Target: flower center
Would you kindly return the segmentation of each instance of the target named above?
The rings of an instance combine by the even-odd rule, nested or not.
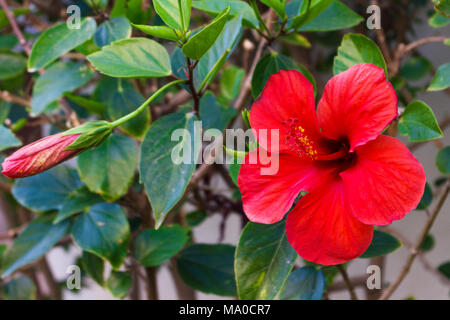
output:
[[[295,151],[298,156],[302,158],[304,157],[308,157],[313,160],[317,159],[318,154],[316,142],[308,136],[304,128],[300,124],[298,119],[292,119],[292,118],[282,123],[288,127],[288,133],[286,137],[286,144],[290,146],[291,150]]]

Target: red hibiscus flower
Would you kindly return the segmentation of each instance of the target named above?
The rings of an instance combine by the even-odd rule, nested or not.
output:
[[[67,135],[63,135],[60,133],[43,138],[21,148],[5,159],[2,165],[3,170],[2,173],[11,178],[19,178],[31,176],[42,172],[80,153],[84,149],[70,150],[65,149],[74,142],[81,134]]]
[[[426,180],[423,167],[399,140],[380,134],[397,115],[397,101],[394,89],[386,79],[383,69],[370,64],[362,64],[354,66],[332,78],[326,85],[323,96],[315,110],[313,85],[298,71],[283,71],[271,76],[264,90],[250,111],[250,124],[257,134],[260,129],[268,129],[268,138],[259,140],[259,148],[264,148],[270,155],[276,153],[279,158],[279,171],[273,175],[262,175],[260,169],[270,165],[260,159],[256,164],[249,164],[249,157],[254,156],[258,149],[249,153],[241,167],[238,182],[242,195],[244,210],[249,219],[254,222],[269,224],[280,221],[291,208],[300,191],[308,191],[287,215],[286,228],[288,240],[301,257],[307,260],[324,265],[340,264],[360,256],[368,247],[372,239],[374,225],[385,225],[402,218],[417,206],[423,193]],[[279,145],[271,145],[270,129],[279,129]]]

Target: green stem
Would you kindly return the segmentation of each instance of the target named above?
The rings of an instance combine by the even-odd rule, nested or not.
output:
[[[206,87],[208,84],[215,76],[219,70],[224,64],[226,60],[228,55],[231,51],[229,47],[223,54],[221,57],[211,69],[206,76],[202,82],[198,91],[200,94],[202,96]]]
[[[131,119],[135,117],[141,112],[156,98],[163,92],[170,87],[171,87],[180,83],[182,83],[187,82],[184,80],[176,80],[165,85],[152,94],[147,100],[134,111],[126,115],[111,123],[112,128],[114,128],[121,125]]]

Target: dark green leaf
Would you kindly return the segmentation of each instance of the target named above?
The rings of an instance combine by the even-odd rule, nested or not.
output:
[[[254,98],[257,98],[264,88],[271,75],[275,74],[281,70],[296,70],[303,74],[312,84],[314,89],[314,95],[316,92],[316,87],[314,79],[310,72],[307,69],[290,58],[274,51],[273,51],[262,58],[258,63],[255,69],[252,80],[252,93]]]
[[[269,300],[275,298],[283,286],[285,281],[294,265],[297,255],[295,251],[288,242],[285,229],[285,220],[269,225],[249,222],[243,230],[236,250],[234,270],[236,274],[236,280],[239,299],[252,300]]]
[[[7,128],[1,125],[0,126],[0,151],[2,151],[13,147],[17,147],[22,145],[22,142]]]
[[[201,210],[195,210],[197,211],[193,211],[186,214],[186,223],[191,227],[195,227],[201,224],[207,216],[207,214],[205,211]]]
[[[137,91],[129,80],[125,79],[104,78],[98,84],[95,93],[96,99],[106,105],[106,114],[108,119],[114,121],[137,109],[146,99]],[[122,131],[136,138],[142,138],[150,124],[151,117],[149,107],[146,110],[142,111],[139,115],[128,121],[119,127]]]
[[[140,178],[144,185],[152,207],[155,219],[156,229],[160,226],[169,212],[183,195],[190,179],[196,167],[196,164],[200,150],[199,144],[196,140],[200,133],[200,128],[195,129],[194,121],[196,120],[196,116],[192,113],[182,113],[180,112],[164,116],[153,123],[147,132],[141,145],[140,172]],[[181,129],[179,135],[172,136],[177,129]],[[186,135],[186,130],[190,134]]]
[[[128,246],[130,238],[130,230],[127,218],[119,205],[111,203],[103,203],[92,206],[89,211],[78,216],[73,224],[71,232],[76,243],[84,250],[95,254],[109,261],[114,269],[120,268],[127,254]]]
[[[441,138],[443,135],[432,110],[427,104],[421,101],[414,101],[409,103],[405,110],[401,115],[398,127],[400,134],[408,136],[409,141],[414,142],[421,142]]]
[[[224,27],[228,17],[230,10],[228,6],[224,11],[219,14],[213,21],[198,32],[190,38],[186,44],[182,47],[182,51],[184,55],[194,60],[198,60],[210,49],[217,39]]]
[[[431,234],[427,234],[422,243],[421,244],[419,249],[424,252],[431,251],[434,246],[435,242],[434,238]]]
[[[32,300],[36,299],[36,288],[32,280],[26,276],[21,275],[21,276],[12,279],[3,285],[2,290],[2,297],[6,300]]]
[[[434,1],[435,3],[435,8],[440,11],[438,12],[441,14],[443,14],[447,16],[450,16],[450,1],[448,0],[440,0],[438,1]]]
[[[250,6],[246,2],[239,0],[200,0],[198,1],[193,1],[192,6],[197,9],[207,12],[211,14],[217,14],[221,12],[228,6],[230,7],[230,15],[234,17],[237,16],[242,15],[244,23],[246,26],[257,29],[259,24],[258,20],[255,14]]]
[[[448,64],[441,65],[436,72],[436,73],[433,78],[430,85],[427,90],[430,91],[437,91],[444,90],[449,87],[450,87],[450,63],[446,63]]]
[[[135,259],[142,265],[147,267],[152,266],[157,266],[162,264],[168,260],[180,251],[188,240],[188,235],[189,229],[178,225],[171,226],[161,226],[158,230],[152,229],[147,229],[141,232],[136,238],[134,248]]]
[[[106,107],[105,105],[97,101],[81,96],[73,94],[69,92],[67,92],[63,95],[71,101],[84,108],[88,111],[91,112],[102,115],[104,114]]]
[[[96,23],[94,19],[89,17],[81,20],[80,29],[69,29],[67,24],[65,22],[54,26],[48,29],[42,33],[34,44],[28,62],[28,68],[31,72],[45,67],[62,55],[80,45],[92,37],[96,29]]]
[[[43,214],[31,222],[27,226],[14,241],[12,245],[5,254],[3,258],[2,267],[3,271],[2,276],[3,278],[11,274],[19,268],[36,260],[42,256],[56,244],[62,237],[66,235],[69,230],[70,224],[68,220],[62,222],[58,224],[53,224],[54,214]]]
[[[450,174],[450,146],[446,146],[445,148],[441,149],[438,153],[436,157],[436,165],[440,172],[444,174]]]
[[[322,270],[318,270],[314,267],[307,266],[299,269],[294,270],[289,276],[287,280],[285,285],[280,293],[280,300],[321,300],[325,287],[325,279]]]
[[[444,276],[450,280],[450,262],[447,262],[442,264],[438,267],[438,271],[444,275]]]
[[[124,17],[117,17],[106,21],[101,24],[96,31],[93,38],[95,44],[100,48],[106,45],[108,45],[115,41],[131,37],[131,30],[132,32],[131,26],[128,20]]]
[[[431,62],[427,59],[423,57],[417,56],[411,56],[405,64],[401,67],[400,71],[400,75],[410,81],[415,81],[419,80],[424,77],[432,70],[433,66]]]
[[[220,244],[196,244],[187,248],[180,253],[177,259],[177,268],[181,277],[188,285],[197,290],[208,293],[224,296],[236,296],[236,290],[234,278],[233,265],[235,247],[230,245]]]
[[[81,183],[75,170],[62,166],[58,166],[49,170],[34,176],[16,180],[12,189],[12,193],[16,200],[22,205],[34,211],[45,211],[55,209],[60,209],[69,194],[79,187]]]
[[[234,108],[228,107],[224,105],[215,97],[213,93],[209,91],[205,93],[200,102],[200,107],[199,114],[202,121],[202,126],[205,131],[212,128],[218,129],[219,131],[223,131],[226,127],[232,118],[236,115],[236,111]]]
[[[233,163],[229,165],[229,169],[230,175],[234,183],[238,186],[238,178],[241,166],[241,164],[237,163]]]
[[[138,154],[135,142],[130,138],[122,135],[112,134],[99,146],[94,149],[88,150],[81,154],[78,158],[78,170],[81,179],[91,191],[99,194],[106,199],[113,201],[125,194],[132,183],[137,163]]]
[[[57,99],[63,96],[64,92],[72,91],[84,85],[92,79],[93,71],[85,65],[81,63],[67,62],[56,62],[47,69],[44,74],[39,77],[34,85],[33,90],[32,102],[31,107],[33,115],[38,115],[43,112],[48,105]]]
[[[81,259],[82,267],[85,272],[90,276],[92,277],[92,279],[100,285],[103,286],[104,282],[104,260],[103,260],[99,257],[98,256],[87,251],[83,251]]]
[[[117,41],[109,45],[103,47],[101,51],[96,52],[88,56],[88,59],[98,71],[112,77],[119,77],[130,78],[145,77],[154,78],[167,76],[171,74],[170,59],[166,49],[154,40],[143,38],[132,38]]]
[[[379,48],[372,40],[361,34],[353,34],[352,33],[344,35],[341,45],[338,49],[338,53],[334,60],[333,71],[335,75],[346,70],[352,66],[363,63],[368,63],[373,64],[384,69],[387,77],[387,67],[383,56]]]
[[[12,34],[8,34],[0,36],[0,50],[4,50],[8,51],[13,49],[18,43],[18,40],[16,36]]]
[[[241,89],[241,84],[245,73],[243,69],[237,67],[233,65],[225,69],[221,77],[220,84],[220,88],[221,96],[225,98],[226,100],[230,101],[236,99]]]
[[[106,286],[107,288],[111,293],[114,297],[122,299],[126,296],[131,287],[132,282],[131,279],[130,275],[126,272],[118,271],[112,271],[108,279],[107,278]]]
[[[421,200],[416,208],[416,210],[425,210],[431,204],[433,196],[431,188],[429,184],[427,183],[426,183],[424,191],[424,193]]]
[[[286,16],[285,8],[286,2],[286,0],[261,0],[261,2],[274,9],[274,10],[280,18],[284,19]]]
[[[134,27],[149,35],[160,38],[168,40],[176,41],[180,38],[179,37],[176,30],[166,26],[156,26],[142,25],[138,25],[132,24],[133,26]]]
[[[402,243],[397,239],[391,235],[385,232],[375,230],[373,236],[372,242],[368,248],[359,258],[370,258],[385,255],[390,253],[402,246]]]
[[[291,26],[295,29],[297,29],[304,25],[308,23],[318,16],[333,3],[333,0],[323,0],[313,1],[315,0],[309,1],[303,1],[300,10],[300,14],[292,19],[292,23]]]
[[[4,80],[16,77],[20,75],[25,71],[26,67],[26,59],[22,55],[14,53],[0,53],[0,80]]]
[[[95,193],[90,192],[86,186],[83,186],[69,194],[62,204],[62,206],[57,215],[53,223],[58,223],[72,216],[77,213],[88,210],[90,206],[99,203],[103,202],[103,199]]]

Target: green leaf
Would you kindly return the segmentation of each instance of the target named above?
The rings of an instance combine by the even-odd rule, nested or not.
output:
[[[186,214],[186,221],[187,225],[191,227],[195,227],[199,225],[204,221],[207,216],[207,213],[203,210],[195,210],[197,211],[192,211]]]
[[[25,71],[26,67],[26,59],[22,55],[14,53],[0,53],[0,80],[4,80],[16,77],[20,75]]]
[[[166,26],[158,26],[140,25],[132,24],[132,26],[149,35],[160,38],[173,41],[178,41],[179,37],[176,30]]]
[[[435,1],[435,7],[442,15],[442,13],[448,16],[450,16],[450,1],[448,0],[438,0],[440,1]]]
[[[69,100],[86,109],[87,111],[101,115],[105,113],[106,106],[103,104],[97,101],[87,98],[83,96],[76,95],[69,92],[65,92],[67,93],[64,93],[64,97],[68,98]]]
[[[290,58],[279,53],[274,51],[263,57],[258,63],[255,69],[252,80],[252,94],[255,99],[260,95],[271,75],[275,74],[281,70],[296,70],[303,74],[312,84],[314,89],[314,96],[316,93],[316,86],[314,78],[311,74],[306,68]]]
[[[217,39],[224,27],[228,17],[230,10],[228,6],[224,11],[219,14],[212,22],[203,28],[189,39],[187,43],[182,47],[182,51],[184,55],[194,60],[198,60],[210,49]]]
[[[161,265],[180,251],[184,246],[188,240],[188,235],[189,229],[178,225],[174,225],[172,226],[162,226],[157,230],[151,229],[147,229],[141,232],[136,238],[134,248],[134,254],[137,261],[142,265],[148,267]]]
[[[213,93],[208,91],[203,96],[200,101],[200,105],[199,114],[202,121],[202,126],[205,131],[212,128],[218,129],[220,131],[224,131],[231,119],[236,115],[236,111],[234,108],[228,107],[224,105],[215,97]]]
[[[446,64],[440,66],[436,72],[436,73],[433,78],[430,85],[427,90],[428,91],[438,91],[447,89],[450,85],[450,63],[446,63]]]
[[[258,29],[259,22],[255,14],[250,6],[246,2],[239,0],[201,0],[197,1],[193,1],[192,6],[197,9],[211,14],[218,14],[223,11],[226,7],[230,6],[230,15],[234,17],[241,15],[246,26],[256,29]]]
[[[153,10],[152,6],[148,6],[147,10],[142,10],[143,6],[143,0],[128,0],[127,7],[127,18],[132,22],[136,24],[143,24],[147,23],[150,18],[153,14]]]
[[[357,25],[362,22],[364,18],[354,12],[341,2],[336,0],[330,5],[322,12],[316,17],[312,20],[299,28],[298,31],[322,31],[320,32],[338,30],[350,28]]]
[[[63,203],[69,195],[71,193],[81,185],[76,171],[63,166],[58,166],[34,176],[15,180],[12,190],[12,193],[15,199],[22,205],[34,211],[45,211],[55,209],[60,209]]]
[[[183,250],[179,255],[177,259],[177,269],[182,279],[191,287],[202,292],[224,296],[236,296],[236,290],[234,278],[233,265],[235,247],[230,245],[222,244],[195,244]]]
[[[410,81],[416,81],[421,79],[430,73],[433,67],[432,63],[427,59],[423,57],[417,56],[411,56],[405,64],[401,68],[399,74],[403,77]]]
[[[116,0],[112,9],[109,16],[111,18],[126,16],[127,10],[127,0]]]
[[[426,252],[432,250],[434,246],[435,242],[434,238],[431,234],[427,234],[421,244],[419,249],[423,252]]]
[[[87,251],[83,251],[81,259],[81,262],[83,270],[96,282],[101,286],[105,285],[104,284],[104,260],[103,260],[96,255],[91,253]]]
[[[280,300],[321,300],[323,293],[325,289],[325,279],[322,270],[318,270],[314,267],[308,266],[294,270],[289,276],[287,280],[285,285],[280,293]]]
[[[145,136],[141,146],[141,154],[139,171],[141,180],[144,184],[146,192],[150,201],[155,219],[156,228],[159,228],[163,222],[167,214],[176,204],[183,195],[187,187],[189,181],[196,167],[196,163],[200,152],[199,144],[196,139],[200,133],[200,128],[195,128],[194,121],[198,118],[192,113],[173,113],[159,119],[152,124]],[[176,129],[181,129],[180,136],[171,137]],[[177,161],[173,161],[175,157]]]
[[[78,171],[81,179],[91,191],[99,194],[106,199],[113,201],[116,200],[126,193],[132,182],[137,164],[138,155],[136,145],[133,139],[122,135],[112,134],[99,146],[94,149],[88,150],[81,154],[78,158]]]
[[[424,210],[427,208],[428,208],[432,201],[433,196],[432,191],[430,186],[427,181],[425,187],[424,192],[422,197],[421,200],[416,208],[416,210]]]
[[[44,111],[48,105],[57,99],[62,97],[64,93],[72,91],[84,85],[92,79],[93,75],[93,71],[85,65],[81,63],[69,62],[56,62],[46,70],[44,74],[39,77],[36,81],[33,88],[33,93],[31,107],[33,115],[38,115]]]
[[[0,38],[0,50],[10,51],[11,50],[18,44],[18,40],[16,36],[12,34],[8,34],[4,35],[1,35]]]
[[[94,35],[93,39],[95,44],[100,48],[106,45],[108,45],[115,41],[131,37],[132,30],[129,22],[127,18],[123,17],[117,17],[109,20],[105,21],[99,26]]]
[[[229,166],[229,172],[232,179],[236,186],[238,186],[238,178],[241,166],[241,164],[239,163],[231,163]]]
[[[99,72],[112,77],[121,77],[128,78],[147,77],[154,78],[167,76],[171,74],[170,59],[166,49],[154,40],[143,38],[132,38],[116,41],[109,45],[103,47],[101,51],[96,52],[88,56],[88,59]]]
[[[26,276],[22,275],[12,279],[6,283],[2,287],[2,298],[6,300],[36,300],[36,292],[37,290],[32,280]]]
[[[281,19],[284,19],[286,16],[285,8],[286,2],[286,0],[261,0],[261,2],[274,9],[274,10]]]
[[[291,26],[295,29],[297,29],[304,25],[308,23],[318,16],[333,3],[333,0],[311,0],[303,1],[300,10],[300,14],[292,19],[292,24]]]
[[[55,224],[60,222],[74,215],[83,211],[87,211],[92,205],[103,202],[102,198],[96,194],[89,191],[89,189],[85,186],[78,189],[74,190],[64,201],[61,208],[58,213],[54,221]]]
[[[1,125],[0,126],[0,151],[2,151],[13,147],[17,147],[22,145],[22,142],[7,128]]]
[[[191,4],[191,0],[154,0],[153,3],[155,10],[162,20],[169,26],[178,30],[183,31],[187,31],[189,27],[190,22]],[[179,3],[181,4],[181,8],[179,7]]]
[[[449,23],[450,23],[450,18],[448,17],[443,16],[437,12],[433,14],[429,20],[429,25],[434,28],[439,28],[443,27]]]
[[[75,242],[84,250],[97,255],[109,261],[114,269],[118,269],[122,264],[127,254],[128,246],[130,238],[130,230],[128,221],[123,211],[119,205],[111,203],[103,203],[92,206],[89,211],[78,216],[74,222],[71,231]]]
[[[406,109],[401,115],[398,127],[400,134],[408,136],[409,141],[414,142],[421,142],[441,138],[443,135],[432,110],[427,104],[421,101],[413,101],[407,105]]]
[[[285,220],[269,225],[249,222],[242,231],[236,251],[234,268],[236,275],[236,280],[239,299],[246,300],[270,300],[275,298],[283,286],[297,258],[297,254],[288,242],[285,230]]]
[[[379,48],[372,40],[361,34],[357,34],[349,33],[344,36],[341,45],[338,49],[338,53],[334,60],[333,71],[335,75],[346,70],[352,66],[363,63],[368,63],[373,64],[384,69],[387,77],[387,67],[383,56]]]
[[[0,29],[2,29],[10,25],[10,24],[9,20],[4,11],[0,9]],[[18,9],[13,9],[11,10],[15,17],[17,17],[23,14],[30,12],[30,9],[28,8],[16,8]]]
[[[108,119],[113,121],[118,119],[137,109],[141,104],[145,102],[145,98],[136,90],[131,82],[126,79],[106,78],[101,80],[100,80],[95,91],[94,95],[96,99],[106,105],[106,114]],[[142,138],[150,124],[151,116],[149,108],[148,108],[132,119],[126,122],[119,127],[122,131],[136,138]]]
[[[27,226],[14,241],[12,245],[4,255],[2,263],[2,276],[3,278],[11,274],[19,268],[36,260],[45,254],[49,250],[64,236],[69,232],[70,224],[68,220],[58,224],[53,224],[53,220],[56,214],[43,214],[29,223]]]
[[[96,30],[96,23],[94,19],[89,17],[81,20],[80,27],[79,29],[69,29],[65,22],[54,26],[48,29],[42,33],[34,44],[28,61],[28,68],[30,72],[32,72],[45,67],[58,58],[91,38]]]
[[[442,274],[448,279],[450,280],[450,262],[447,262],[442,264],[438,267],[438,271]]]
[[[367,250],[359,258],[370,258],[385,255],[390,253],[402,246],[402,243],[397,239],[391,235],[385,232],[374,230],[373,238],[371,243]]]
[[[438,153],[436,157],[436,165],[440,172],[444,174],[450,174],[450,146],[446,146],[445,148],[441,149]]]
[[[220,84],[220,88],[221,96],[225,98],[226,100],[230,101],[236,99],[240,91],[243,78],[246,72],[242,69],[233,65],[225,69],[221,77]]]
[[[118,271],[112,271],[108,279],[107,278],[106,286],[107,288],[111,293],[114,297],[122,299],[125,298],[131,287],[132,282],[131,279],[130,275],[126,272]]]

